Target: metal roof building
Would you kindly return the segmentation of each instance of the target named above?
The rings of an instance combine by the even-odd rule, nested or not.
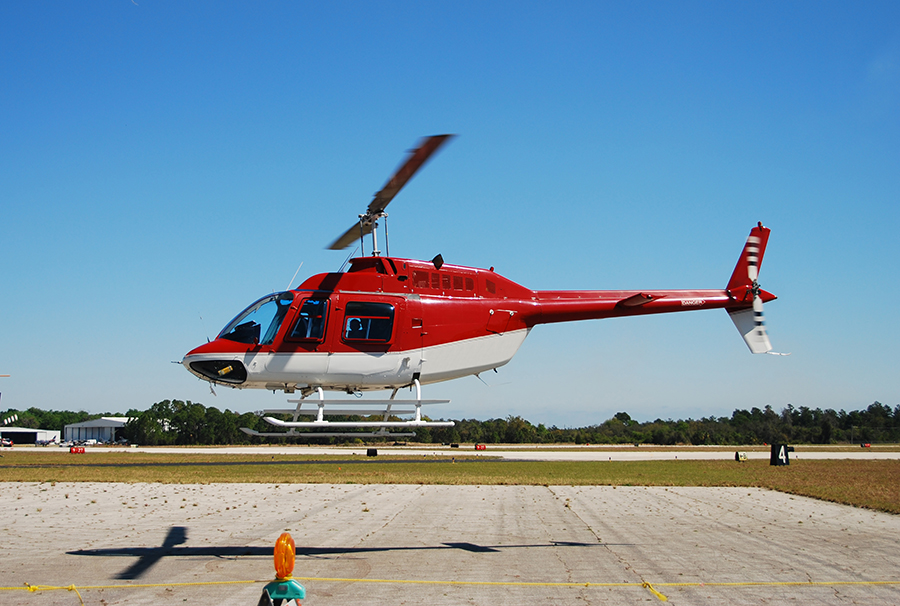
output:
[[[78,441],[92,439],[102,442],[114,442],[116,439],[116,430],[121,429],[130,419],[127,417],[103,417],[79,423],[65,425],[64,430],[64,435],[65,441]]]
[[[45,442],[56,441],[58,444],[60,437],[60,431],[18,427],[2,427],[0,430],[0,437],[12,440],[14,444],[35,444],[39,442]]]

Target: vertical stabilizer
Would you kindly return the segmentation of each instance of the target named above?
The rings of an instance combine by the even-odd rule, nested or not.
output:
[[[743,287],[751,287],[758,277],[758,273],[762,262],[770,232],[769,228],[764,227],[761,222],[752,229],[743,249],[736,266],[727,286],[727,290],[734,290]]]
[[[763,310],[763,301],[758,281],[759,271],[765,251],[770,232],[760,221],[751,231],[749,235],[727,287],[730,296],[748,305],[728,311],[729,315],[752,353],[767,353],[773,349],[766,331]]]

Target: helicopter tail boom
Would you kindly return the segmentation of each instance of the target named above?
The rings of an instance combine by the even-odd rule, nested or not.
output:
[[[726,309],[752,353],[768,353],[772,348],[765,330],[762,308],[764,303],[776,299],[775,295],[761,289],[757,279],[770,231],[759,223],[750,233],[726,289],[720,290],[573,291],[534,291],[536,306],[522,318],[528,325],[626,316],[720,308]]]

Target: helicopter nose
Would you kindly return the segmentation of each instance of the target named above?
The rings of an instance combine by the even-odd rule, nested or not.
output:
[[[205,379],[219,383],[238,384],[244,383],[247,379],[247,371],[243,363],[237,360],[198,360],[192,361],[188,360],[186,355],[184,363],[193,373]]]

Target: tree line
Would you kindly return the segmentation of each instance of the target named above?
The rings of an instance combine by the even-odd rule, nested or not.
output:
[[[453,428],[417,428],[415,437],[402,438],[407,442],[424,443],[562,443],[585,444],[737,445],[785,442],[795,444],[872,443],[900,442],[900,404],[892,408],[877,401],[862,410],[850,411],[788,406],[779,413],[770,408],[735,409],[730,417],[709,417],[700,419],[636,421],[626,412],[619,412],[602,423],[579,428],[563,428],[533,424],[519,416],[485,420],[467,419],[458,420]],[[255,413],[239,413],[182,400],[164,400],[143,411],[132,408],[125,413],[90,414],[86,412],[57,411],[32,408],[22,411],[11,409],[2,414],[2,418],[18,413],[17,426],[63,431],[64,426],[105,416],[129,417],[130,421],[116,435],[132,443],[146,445],[210,445],[267,443],[279,439],[254,437],[240,431],[244,427],[262,432],[277,431]],[[332,438],[312,438],[316,443],[341,443],[362,442],[363,438]],[[355,416],[332,420],[379,420]],[[389,438],[365,438],[366,442]]]

